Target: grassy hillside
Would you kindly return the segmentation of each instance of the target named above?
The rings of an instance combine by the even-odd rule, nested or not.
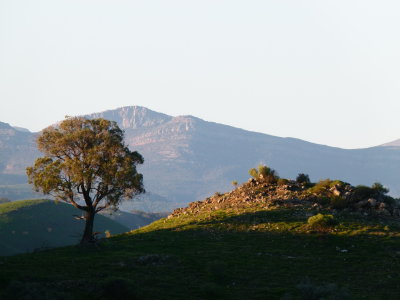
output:
[[[144,228],[103,240],[93,249],[67,247],[24,255],[0,258],[0,298],[39,299],[277,299],[398,299],[400,272],[400,219],[389,204],[380,205],[391,201],[382,195],[376,194],[376,203],[359,205],[365,199],[351,198],[359,195],[359,191],[338,181],[323,182],[312,187],[285,181],[285,185],[269,184],[252,180],[230,193],[218,194],[201,202],[194,202],[186,208],[177,210],[167,218],[159,220]],[[310,222],[309,217],[320,214],[330,216],[335,222]],[[354,199],[343,205],[338,199]],[[337,194],[343,188],[346,198]],[[331,208],[338,203],[342,204],[340,208]]]
[[[127,227],[131,230],[140,228],[149,224],[168,215],[167,213],[148,213],[141,211],[135,211],[127,212],[119,210],[115,211],[111,210],[107,210],[101,213],[101,214],[108,218],[109,218]]]
[[[72,216],[81,214],[77,209],[69,205],[62,203],[58,203],[48,200],[25,200],[8,203],[0,204],[0,255],[8,255],[29,252],[39,248],[56,247],[74,244],[78,242],[83,231],[84,222],[76,220]],[[103,216],[100,215],[95,218],[95,231],[101,232],[103,237],[106,229],[115,234],[128,231],[128,228]]]

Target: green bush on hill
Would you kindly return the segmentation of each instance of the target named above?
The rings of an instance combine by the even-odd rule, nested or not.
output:
[[[333,215],[325,215],[320,213],[318,214],[313,216],[309,218],[308,218],[307,222],[310,227],[315,229],[319,229],[328,228],[332,227],[338,224],[337,219],[336,221]]]
[[[249,174],[255,179],[264,182],[268,184],[276,184],[279,178],[278,174],[276,170],[272,169],[267,166],[260,164],[257,169],[253,168],[249,170]]]

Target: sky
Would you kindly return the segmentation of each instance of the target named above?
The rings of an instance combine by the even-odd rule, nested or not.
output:
[[[131,105],[138,105],[171,115],[193,115],[209,121],[218,122],[249,130],[285,137],[294,137],[321,144],[345,148],[357,148],[374,146],[400,138],[400,1],[380,0],[274,0],[197,0],[141,0],[0,0],[0,121],[38,131],[68,115],[79,115]]]

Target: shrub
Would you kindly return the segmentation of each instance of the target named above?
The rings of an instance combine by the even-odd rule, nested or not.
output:
[[[327,196],[331,197],[332,195],[331,188],[338,186],[340,187],[345,185],[348,184],[344,182],[339,180],[335,180],[325,179],[326,180],[321,180],[308,190],[312,193],[322,196]]]
[[[260,180],[269,184],[276,184],[279,178],[279,177],[276,171],[264,165],[260,164],[257,169],[253,168],[249,170],[249,174],[254,178],[258,180]]]
[[[300,184],[305,184],[303,185],[309,186],[311,183],[309,176],[309,175],[302,173],[300,173],[296,178],[296,182]]]
[[[237,187],[238,183],[238,181],[234,180],[230,183],[235,187]]]
[[[387,194],[389,191],[389,189],[383,186],[381,183],[377,182],[375,183],[370,187],[378,193],[384,195],[382,194]]]
[[[281,186],[283,185],[287,185],[289,182],[289,180],[288,179],[280,178],[277,180],[277,184]]]
[[[249,172],[250,176],[251,176],[256,179],[259,177],[258,171],[254,168],[250,169]]]
[[[326,180],[321,180],[317,183],[311,189],[310,187],[310,192],[320,195],[324,195],[329,192],[329,190],[331,186],[332,181],[329,179],[324,179]]]
[[[319,214],[321,213],[318,214],[313,216],[309,218],[308,219],[308,225],[312,228],[327,228],[335,226],[338,222],[335,220],[333,215],[329,215]]]
[[[352,200],[356,202],[370,198],[372,198],[376,196],[377,194],[376,190],[370,187],[362,185],[359,185],[355,187],[355,188],[352,195]]]
[[[334,196],[330,198],[330,204],[332,208],[337,209],[343,209],[348,207],[349,205],[349,201],[345,198],[337,196]]]

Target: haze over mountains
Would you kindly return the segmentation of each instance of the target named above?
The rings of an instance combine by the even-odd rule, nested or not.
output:
[[[139,169],[144,174],[146,190],[150,192],[150,198],[156,199],[150,207],[148,198],[141,201],[133,208],[156,211],[169,210],[195,200],[199,200],[218,191],[222,192],[231,189],[231,180],[244,181],[248,179],[247,170],[262,163],[279,170],[282,176],[293,178],[300,172],[308,173],[313,181],[325,178],[340,178],[355,184],[371,184],[378,181],[389,187],[393,195],[398,196],[400,192],[400,145],[399,141],[372,148],[349,150],[315,144],[292,138],[283,138],[244,130],[216,123],[205,121],[192,116],[182,116],[174,117],[152,111],[143,107],[131,106],[85,116],[89,118],[101,117],[116,121],[125,132],[126,142],[131,148],[139,151],[145,157],[145,164]],[[39,155],[34,142],[35,133],[18,130],[4,123],[0,123],[0,177],[2,184],[21,183],[26,182],[25,169]]]

